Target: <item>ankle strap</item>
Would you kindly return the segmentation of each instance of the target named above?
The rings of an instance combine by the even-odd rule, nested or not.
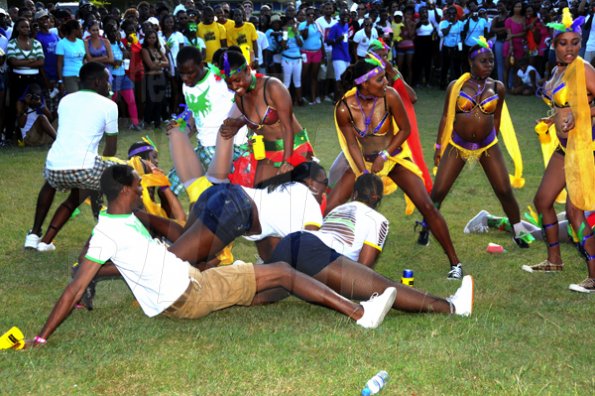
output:
[[[555,222],[548,224],[543,224],[542,227],[544,231],[551,227],[556,226],[558,225],[558,221],[555,221]]]
[[[546,244],[548,248],[550,248],[555,247],[560,245],[560,242],[559,241],[551,243],[548,243],[546,240]]]

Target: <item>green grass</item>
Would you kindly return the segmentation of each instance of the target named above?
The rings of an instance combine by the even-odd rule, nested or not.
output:
[[[537,263],[546,257],[544,245],[538,242],[525,251],[515,248],[507,233],[464,235],[462,231],[467,220],[483,208],[500,215],[501,209],[479,165],[464,170],[443,205],[442,210],[465,270],[476,278],[475,311],[471,318],[391,312],[379,330],[365,331],[338,314],[291,298],[271,306],[252,308],[232,308],[195,321],[146,318],[133,304],[133,298],[123,281],[100,282],[94,312],[75,311],[43,348],[22,352],[0,351],[0,394],[178,394],[223,395],[356,395],[370,377],[383,368],[392,376],[382,395],[482,394],[541,394],[550,395],[591,394],[595,392],[593,345],[593,297],[567,291],[568,284],[584,279],[586,271],[584,262],[569,244],[562,247],[567,269],[562,273],[551,275],[530,274],[520,271],[520,265]],[[57,252],[44,254],[22,251],[25,232],[30,228],[38,190],[41,185],[45,149],[16,149],[0,151],[1,190],[0,195],[0,333],[17,324],[29,339],[36,335],[69,279],[69,267],[75,260],[94,223],[88,206],[83,206],[81,215],[69,222],[56,239]],[[404,268],[414,269],[416,286],[442,296],[453,294],[458,284],[446,281],[447,261],[434,239],[428,248],[417,247],[413,223],[419,216],[406,217],[400,191],[384,200],[380,209],[391,221],[391,234],[376,270],[396,280]],[[535,98],[512,98],[508,100],[524,158],[526,186],[515,193],[522,210],[531,202],[544,169],[532,121],[544,114],[544,106]],[[311,133],[314,145],[323,165],[329,167],[339,150],[332,118],[332,106],[325,104],[295,110],[301,122]],[[444,95],[443,91],[421,90],[416,107],[427,161],[430,161]],[[161,165],[166,170],[171,164],[164,134],[150,134],[160,147]],[[142,134],[125,131],[120,134],[119,151],[120,155]],[[243,240],[234,251],[238,257],[251,261],[255,249]],[[484,250],[489,241],[504,245],[508,252],[501,255],[488,255]],[[52,212],[66,195],[58,193]]]

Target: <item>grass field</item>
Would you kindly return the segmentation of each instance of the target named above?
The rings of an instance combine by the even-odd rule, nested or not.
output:
[[[563,273],[551,275],[529,274],[520,270],[521,265],[537,263],[545,258],[545,245],[536,241],[529,250],[517,249],[507,234],[496,232],[474,235],[463,235],[464,224],[482,208],[497,214],[503,213],[479,165],[465,169],[441,208],[466,272],[476,277],[475,311],[470,318],[390,312],[381,328],[366,332],[337,313],[291,298],[271,306],[252,308],[232,308],[195,321],[148,318],[133,303],[133,298],[122,280],[99,283],[94,312],[75,311],[43,348],[22,352],[0,351],[0,394],[11,395],[106,394],[287,395],[356,395],[375,372],[385,370],[392,376],[382,395],[473,395],[477,394],[552,395],[595,394],[595,361],[592,341],[595,307],[593,297],[567,291],[568,284],[580,281],[586,276],[585,263],[569,243],[562,247],[566,268]],[[44,254],[22,250],[25,234],[31,226],[37,193],[41,185],[45,149],[16,149],[0,151],[0,170],[2,185],[0,196],[0,333],[17,324],[29,339],[36,335],[69,279],[70,269],[94,224],[89,207],[83,206],[81,215],[70,221],[58,236],[56,252]],[[442,296],[453,294],[459,283],[446,281],[447,261],[435,239],[425,248],[417,246],[413,226],[419,215],[406,217],[400,191],[384,200],[380,209],[391,221],[391,234],[377,266],[378,272],[397,279],[404,268],[414,269],[416,286]],[[512,98],[508,100],[524,158],[526,186],[515,193],[522,210],[531,202],[544,169],[532,121],[546,112],[538,98]],[[339,150],[332,120],[332,106],[324,104],[295,110],[302,124],[310,130],[315,149],[324,166],[329,167]],[[421,90],[416,107],[426,158],[430,162],[444,95],[443,91]],[[171,164],[164,134],[150,134],[160,149],[161,165],[166,170]],[[121,156],[142,134],[122,131],[118,151]],[[256,249],[242,240],[234,250],[236,256],[250,262]],[[485,253],[487,242],[501,243],[508,251],[500,256]],[[57,194],[53,211],[66,195]]]

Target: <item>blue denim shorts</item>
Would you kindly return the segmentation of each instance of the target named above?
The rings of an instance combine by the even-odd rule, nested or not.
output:
[[[192,208],[191,215],[198,219],[226,245],[249,231],[252,225],[252,201],[250,198],[239,185],[229,184],[219,184],[211,187],[204,191]]]

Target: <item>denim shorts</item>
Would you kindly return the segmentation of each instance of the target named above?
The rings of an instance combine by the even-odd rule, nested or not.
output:
[[[191,215],[198,219],[226,245],[249,231],[252,225],[252,201],[240,186],[232,184],[219,184],[211,187],[204,191],[192,208]]]

